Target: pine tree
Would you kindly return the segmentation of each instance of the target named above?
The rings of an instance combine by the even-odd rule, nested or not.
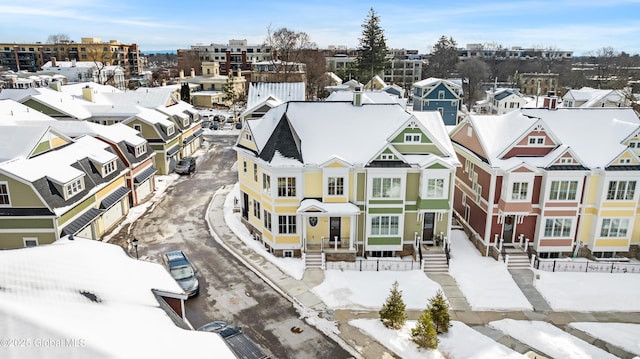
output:
[[[389,62],[388,56],[389,52],[383,30],[380,26],[380,19],[372,7],[362,25],[362,36],[359,40],[359,44],[360,56],[357,62],[359,74],[359,80],[366,83],[385,68]]]
[[[451,37],[447,39],[444,35],[439,40],[432,48],[428,63],[425,69],[424,77],[447,78],[455,72],[459,57],[458,56],[457,44]]]
[[[411,340],[415,343],[421,348],[436,349],[438,345],[439,341],[431,316],[429,309],[428,308],[423,311],[415,327],[411,331]]]
[[[402,292],[398,288],[398,282],[395,280],[391,289],[390,294],[379,312],[380,318],[385,327],[395,329],[400,329],[405,324],[406,320],[405,304],[402,298]]]
[[[449,306],[442,292],[439,289],[435,296],[429,299],[429,302],[427,310],[430,312],[430,316],[433,321],[434,326],[437,333],[447,333],[450,326],[450,321]]]
[[[237,94],[235,90],[234,83],[234,79],[233,70],[230,70],[228,75],[227,80],[223,88],[223,91],[225,94],[224,100],[230,105],[232,105],[236,102],[237,98]]]

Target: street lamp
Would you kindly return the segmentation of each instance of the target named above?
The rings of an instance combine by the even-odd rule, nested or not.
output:
[[[132,241],[133,247],[134,245],[136,255],[136,259],[138,259],[138,241],[134,236],[134,239]]]

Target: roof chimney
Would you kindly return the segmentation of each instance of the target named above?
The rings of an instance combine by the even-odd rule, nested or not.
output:
[[[190,75],[192,78],[195,77],[195,72],[194,68],[191,68],[190,71]]]
[[[553,110],[557,109],[557,104],[558,98],[559,97],[555,96],[555,92],[552,91],[547,94],[548,95],[544,97],[543,102],[543,108]]]
[[[362,106],[362,88],[361,86],[357,86],[354,88],[353,95],[353,103],[351,103],[355,106]]]
[[[62,90],[61,85],[62,85],[60,81],[57,81],[55,80],[51,82],[50,81],[49,86],[50,88],[55,90],[59,92],[63,91]]]
[[[179,72],[179,78],[182,79],[184,78],[184,70],[181,69]]]
[[[86,101],[95,102],[94,92],[92,88],[87,85],[82,90],[83,97]]]
[[[56,59],[55,57],[51,57],[51,65],[52,67],[56,67],[57,66]]]

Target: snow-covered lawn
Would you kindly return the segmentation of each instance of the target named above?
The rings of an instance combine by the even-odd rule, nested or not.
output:
[[[535,281],[536,287],[553,309],[557,311],[640,311],[640,273],[580,273],[535,271],[541,278]]]
[[[525,358],[524,356],[500,344],[472,329],[463,323],[453,321],[448,333],[439,335],[440,342],[436,350],[419,349],[410,339],[411,329],[416,326],[416,321],[408,321],[403,328],[397,331],[385,328],[379,320],[373,319],[358,319],[349,321],[349,324],[362,330],[399,356],[405,359],[432,358],[467,359]]]
[[[504,319],[489,323],[490,326],[503,332],[525,344],[540,351],[544,354],[555,358],[578,359],[585,359],[594,358],[605,359],[609,358],[613,359],[617,357],[610,354],[548,323],[539,321],[521,321],[509,319]]]
[[[311,290],[329,307],[335,309],[368,309],[379,310],[389,295],[393,282],[398,280],[399,288],[402,292],[402,297],[407,309],[413,309],[422,310],[426,308],[429,299],[435,295],[437,291],[441,289],[440,285],[427,278],[423,271],[383,271],[379,272],[373,271],[350,271],[326,270],[324,282]]]
[[[640,355],[640,324],[618,323],[603,323],[581,322],[576,322],[569,325],[574,328],[587,333],[593,337],[600,339],[633,354]]]
[[[516,284],[503,263],[497,261],[490,257],[483,257],[473,245],[462,230],[453,230],[451,236],[451,260],[449,272],[453,276],[472,309],[477,310],[531,310],[532,306]]]

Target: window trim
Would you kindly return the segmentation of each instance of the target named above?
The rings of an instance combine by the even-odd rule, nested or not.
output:
[[[617,179],[608,181],[607,186],[605,192],[605,200],[610,201],[634,201],[636,197],[637,187],[637,181],[629,179]],[[633,183],[633,187],[630,194],[629,192],[628,187],[630,183]],[[621,191],[620,185],[623,181],[625,183],[624,187]],[[612,192],[611,184],[615,183],[616,185]],[[622,194],[623,198],[617,198]],[[628,195],[631,194],[631,199]]]
[[[600,221],[599,236],[601,238],[629,238],[631,235],[633,230],[632,225],[631,219],[627,217],[608,217],[604,218]],[[615,236],[610,235],[611,233],[611,226],[614,221],[618,221],[618,226],[616,229],[617,232]],[[621,226],[619,225],[624,222],[626,226],[624,235],[619,235]],[[609,221],[609,227],[607,230],[607,235],[603,235],[603,231],[605,228],[605,221]]]
[[[403,182],[401,177],[381,176],[377,176],[371,178],[371,198],[376,199],[402,199],[402,188]],[[397,181],[398,193],[396,197],[390,193],[396,179]],[[376,193],[376,181],[380,181],[380,193]],[[389,180],[389,188],[385,191],[384,188],[385,180]],[[390,192],[389,195],[385,196],[385,192]]]
[[[548,201],[561,201],[574,202],[578,197],[578,192],[580,185],[578,180],[557,179],[559,180],[551,180],[549,184],[549,191],[547,197]],[[553,198],[554,190],[554,183],[557,183],[557,189],[555,189],[555,198]],[[572,192],[571,187],[575,182],[575,187]],[[562,186],[564,183],[567,186],[563,191]],[[573,198],[569,198],[569,194],[573,194]],[[564,194],[563,199],[561,194]]]
[[[345,194],[345,178],[342,176],[328,176],[327,179],[326,185],[327,197],[343,197]],[[335,182],[332,184],[332,180]],[[333,189],[333,194],[332,192]]]
[[[447,179],[443,177],[430,177],[426,179],[426,199],[443,199],[448,197],[447,184]],[[438,187],[437,183],[434,183],[435,186],[432,186],[431,183],[433,181],[442,181]],[[432,190],[433,187],[433,192]]]
[[[545,217],[545,221],[542,230],[542,238],[573,238],[573,231],[574,217]],[[549,229],[549,221],[552,221],[550,229],[551,233],[547,234],[547,230]],[[558,220],[563,222],[558,228],[556,225]],[[555,233],[558,229],[561,233],[557,235]],[[568,233],[564,234],[565,230],[568,230]],[[566,226],[566,221],[568,221],[568,226]]]
[[[297,197],[297,176],[277,176],[277,197],[282,198],[293,198]],[[284,184],[283,188],[280,184]]]
[[[37,247],[39,244],[38,238],[36,237],[23,237],[23,242],[24,248]],[[29,242],[31,241],[35,242],[35,245],[33,246],[29,246],[28,247],[27,242]]]
[[[8,203],[0,203],[0,207],[11,207],[12,205],[11,201],[11,197],[9,189],[9,186],[7,181],[0,181],[0,189],[1,189],[3,185],[6,190],[6,193],[0,193],[0,197],[3,198],[6,196],[7,202]]]
[[[510,190],[509,195],[510,201],[525,201],[529,200],[531,192],[529,187],[531,187],[529,181],[515,181],[510,183]],[[523,186],[526,191],[523,196],[522,192]],[[516,190],[516,184],[518,188],[516,192]],[[517,192],[518,196],[514,196]]]
[[[278,215],[278,234],[293,235],[297,234],[297,215]],[[285,231],[281,231],[284,227]]]
[[[115,159],[113,160],[108,162],[104,164],[103,169],[103,177],[105,177],[109,175],[110,174],[115,172],[117,168],[116,160]]]
[[[421,143],[422,135],[421,133],[405,133],[404,136],[404,143],[414,144],[418,144]]]
[[[80,177],[64,185],[64,193],[65,199],[68,199],[73,197],[84,190],[84,182],[83,177]]]
[[[385,214],[381,214],[377,215],[371,215],[369,223],[369,237],[401,236],[401,219],[399,215]],[[386,229],[386,233],[383,233],[384,229]],[[374,231],[374,228],[377,228],[377,231]],[[386,223],[383,222],[386,218]],[[395,224],[393,220],[393,219],[395,219]]]

